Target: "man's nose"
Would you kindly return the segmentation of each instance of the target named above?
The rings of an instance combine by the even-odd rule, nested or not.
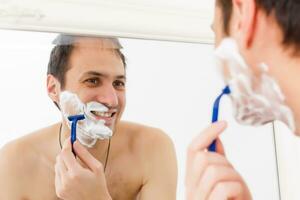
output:
[[[103,87],[99,88],[97,96],[98,103],[99,102],[110,108],[113,108],[118,106],[118,101],[117,94],[115,88],[111,85],[104,85]]]

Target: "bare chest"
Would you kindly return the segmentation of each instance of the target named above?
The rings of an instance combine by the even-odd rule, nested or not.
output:
[[[134,163],[130,163],[130,159],[126,162],[114,161],[108,164],[105,174],[108,189],[113,200],[129,200],[136,199],[142,185],[142,174],[140,169],[138,166],[134,166]],[[35,176],[28,180],[28,185],[30,185],[28,195],[21,200],[41,200],[39,199],[48,200],[59,200],[55,192],[55,177],[54,166],[44,166],[37,170],[36,171]]]

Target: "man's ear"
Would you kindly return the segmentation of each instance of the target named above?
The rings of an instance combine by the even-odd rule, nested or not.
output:
[[[61,91],[59,90],[61,90],[61,86],[59,82],[53,75],[49,74],[48,76],[47,74],[47,91],[48,95],[52,100],[54,102],[58,103],[59,101],[59,96]]]
[[[233,34],[243,48],[249,48],[252,44],[252,42],[255,36],[257,15],[257,6],[255,0],[232,0],[233,6],[233,18],[234,22],[233,27]]]

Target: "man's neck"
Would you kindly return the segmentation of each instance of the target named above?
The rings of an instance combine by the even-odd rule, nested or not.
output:
[[[286,99],[286,103],[292,110],[294,115],[296,131],[300,136],[300,87],[299,89],[300,81],[299,75],[300,73],[300,59],[298,55],[298,57],[293,55],[293,52],[289,51],[288,49],[282,48],[277,50],[279,51],[274,51],[270,52],[269,56],[266,56],[266,61],[269,66],[271,76],[275,78],[284,94]]]
[[[86,147],[89,152],[98,160],[102,162],[104,161],[108,150],[109,140],[107,139],[103,140],[97,140],[97,142],[91,147],[90,148]],[[64,123],[62,125],[61,134],[61,138],[60,140],[62,144],[63,145],[66,139],[68,139],[70,136],[70,130],[68,126]]]

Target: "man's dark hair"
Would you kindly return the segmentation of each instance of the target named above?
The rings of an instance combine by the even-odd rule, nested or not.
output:
[[[69,63],[69,59],[71,54],[74,47],[74,43],[76,39],[80,38],[79,36],[61,35],[59,35],[53,42],[55,45],[51,52],[49,61],[48,66],[47,74],[50,74],[57,78],[61,85],[62,89],[64,88],[65,84],[65,76],[66,72],[70,69]],[[122,61],[125,69],[126,67],[126,60],[124,54],[120,51],[121,46],[117,38],[105,38],[105,39],[110,41],[115,48],[114,49],[115,52],[117,56],[119,56]]]
[[[217,0],[217,5],[221,8],[223,20],[223,30],[226,35],[229,35],[229,30],[231,18],[233,6],[232,4],[232,0]]]
[[[257,6],[265,11],[269,15],[274,15],[277,22],[283,33],[283,44],[295,47],[296,51],[300,51],[300,0],[256,0]],[[223,18],[224,32],[229,35],[229,28],[230,20],[232,12],[232,0],[218,0],[217,3],[220,7],[223,14]]]

